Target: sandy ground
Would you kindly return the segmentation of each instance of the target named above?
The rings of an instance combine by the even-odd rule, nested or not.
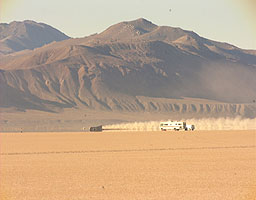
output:
[[[256,131],[196,131],[194,132],[114,132],[90,133],[0,133],[0,199],[11,200],[32,200],[36,199],[41,200],[66,199],[70,200],[105,199],[137,199],[212,200],[256,200]]]

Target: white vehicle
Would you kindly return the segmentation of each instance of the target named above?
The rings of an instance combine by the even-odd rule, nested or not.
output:
[[[195,130],[195,126],[193,125],[186,125],[187,130],[191,130],[191,131]]]
[[[163,131],[173,130],[177,131],[182,130],[188,131],[186,130],[192,130],[192,132],[195,128],[195,126],[193,125],[186,125],[186,122],[180,121],[167,121],[165,122],[161,122],[160,125],[160,130]]]
[[[175,130],[177,131],[182,130],[186,130],[186,122],[176,121],[169,121],[165,122],[161,122],[160,125],[160,130],[164,131],[171,130]]]

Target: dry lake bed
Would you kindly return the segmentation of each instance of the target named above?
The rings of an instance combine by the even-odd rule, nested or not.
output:
[[[69,132],[65,133],[59,132],[29,133],[0,133],[0,200],[87,200],[91,199],[100,200],[139,199],[146,200],[150,199],[183,200],[256,200],[256,130],[250,131],[205,131],[183,132],[107,132],[95,133]]]

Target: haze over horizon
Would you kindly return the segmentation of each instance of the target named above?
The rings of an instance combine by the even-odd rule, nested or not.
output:
[[[37,22],[42,22],[57,28],[69,36],[74,37],[82,37],[101,32],[113,24],[123,21],[128,21],[140,18],[145,18],[155,24],[175,27],[179,27],[183,29],[194,31],[203,37],[222,42],[226,42],[245,49],[256,49],[256,42],[255,38],[256,32],[255,17],[255,2],[252,0],[234,0],[236,1],[226,0],[222,1],[220,0],[210,1],[196,0],[188,2],[184,0],[178,1],[172,0],[148,1],[142,0],[138,1],[132,0],[128,2],[124,1],[111,0],[106,2],[101,0],[93,1],[89,1],[75,0],[71,2],[57,0],[53,2],[49,0],[41,1],[24,0],[20,1],[16,0],[2,0],[0,3],[0,23],[9,23],[13,21],[33,20]]]

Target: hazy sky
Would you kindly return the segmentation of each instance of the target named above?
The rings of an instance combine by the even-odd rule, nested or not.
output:
[[[142,17],[158,25],[164,25],[176,27],[180,27],[187,30],[191,30],[206,38],[230,43],[242,48],[256,49],[256,0],[124,0],[32,0],[0,0],[0,21],[8,23],[15,20],[20,21],[28,19],[46,23],[60,30],[71,37],[81,37],[101,32],[111,25],[123,21],[133,20]]]

